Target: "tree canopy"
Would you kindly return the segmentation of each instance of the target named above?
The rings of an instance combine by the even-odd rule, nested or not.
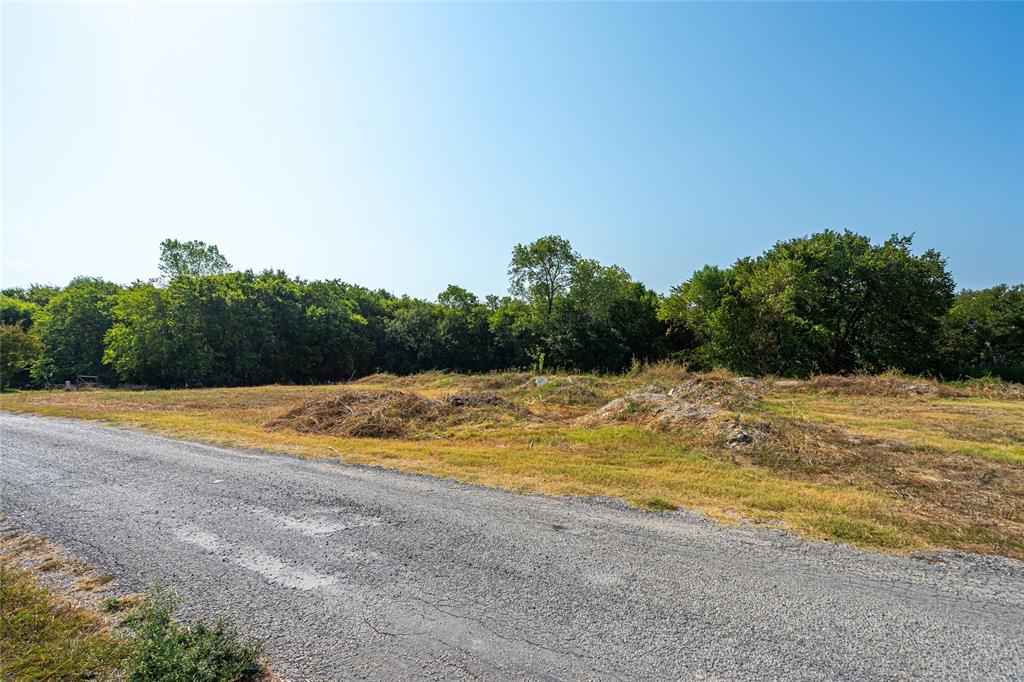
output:
[[[167,239],[160,243],[159,269],[165,278],[169,280],[179,276],[224,275],[231,270],[231,266],[215,245],[209,245],[201,241],[181,241],[174,239]]]
[[[728,267],[705,265],[663,298],[621,268],[581,256],[564,237],[548,236],[514,247],[508,271],[510,295],[481,297],[453,283],[431,301],[367,288],[337,280],[306,281],[279,271],[233,271],[216,246],[168,239],[161,244],[161,280],[121,286],[96,278],[77,278],[65,287],[39,286],[4,290],[0,300],[4,382],[61,382],[82,375],[100,376],[101,381],[160,386],[200,386],[339,381],[381,370],[404,374],[431,369],[472,372],[529,367],[602,372],[622,372],[634,363],[673,357],[699,368],[723,367],[746,374],[805,375],[902,370],[952,378],[990,374],[1024,379],[1024,285],[956,293],[943,257],[932,249],[916,253],[910,236],[894,236],[879,244],[851,231],[828,231],[780,242],[759,256],[741,258]]]
[[[747,373],[803,376],[814,373],[877,372],[892,368],[921,373],[934,365],[939,322],[952,302],[954,283],[941,256],[931,249],[918,256],[912,252],[912,237],[895,236],[876,246],[862,234],[828,231],[779,243],[759,257],[739,259],[731,268],[704,267],[672,292],[662,307],[663,319],[694,332],[697,344],[688,357],[702,366],[723,366]]]
[[[986,374],[996,374],[1018,381],[1024,380],[1024,285],[1019,284],[1014,286],[1001,285],[978,291],[963,291],[957,295],[951,308],[942,319],[942,332],[939,336],[940,370],[947,376],[982,376]]]
[[[510,279],[510,293],[527,301],[535,307],[543,321],[547,322],[551,317],[556,299],[565,293],[570,285],[573,271],[580,258],[568,241],[561,237],[552,235],[541,238],[527,245],[517,244],[514,248],[508,271]]]
[[[96,376],[102,381],[112,382],[115,377],[110,368],[103,364],[104,338],[112,323],[111,310],[121,289],[116,284],[97,278],[79,277],[49,299],[35,318],[34,328],[43,344],[44,351],[33,368],[33,375],[38,379],[59,382],[76,379],[80,376]]]

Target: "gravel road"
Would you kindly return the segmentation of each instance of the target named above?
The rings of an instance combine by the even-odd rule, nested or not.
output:
[[[766,529],[720,527],[689,512],[646,514],[607,500],[563,500],[520,495],[383,470],[184,442],[89,423],[2,414],[0,418],[0,510],[25,527],[46,536],[118,578],[128,592],[164,579],[184,598],[183,616],[228,615],[247,633],[263,638],[274,665],[288,679],[860,679],[873,678],[1024,679],[1024,564],[1010,560],[947,554],[925,560],[874,555],[827,543],[809,543]]]

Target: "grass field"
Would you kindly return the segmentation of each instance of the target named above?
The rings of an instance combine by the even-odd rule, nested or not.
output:
[[[377,375],[343,385],[135,391],[21,392],[0,396],[3,410],[100,420],[172,436],[382,466],[531,493],[615,496],[647,509],[695,508],[728,524],[742,519],[784,528],[806,537],[834,540],[883,551],[953,548],[1024,558],[1024,387],[985,381],[954,385],[894,375],[871,378],[820,377],[810,381],[751,380],[722,373],[694,375],[672,365],[656,365],[622,376],[554,376],[540,386],[530,374],[510,373],[467,376],[433,372],[409,377]]]

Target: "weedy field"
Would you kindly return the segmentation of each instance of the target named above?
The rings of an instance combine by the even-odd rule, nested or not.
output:
[[[547,375],[544,382],[527,373],[376,375],[342,385],[136,391],[21,392],[0,396],[3,410],[99,420],[139,427],[165,435],[387,467],[531,493],[614,496],[651,510],[691,507],[729,524],[744,521],[774,525],[810,538],[835,540],[877,550],[902,552],[949,548],[1024,558],[1024,386],[987,380],[950,384],[892,374],[878,377],[819,377],[806,381],[744,378],[722,373],[695,374],[665,363],[614,376]]]

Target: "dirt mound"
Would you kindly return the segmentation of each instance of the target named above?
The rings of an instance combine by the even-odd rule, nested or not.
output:
[[[695,420],[707,420],[756,403],[763,394],[763,387],[760,381],[748,378],[693,377],[667,390],[653,385],[629,393],[611,401],[583,419],[584,423],[596,423],[612,421],[625,421],[663,428]]]
[[[453,409],[450,404],[407,392],[385,390],[381,391],[348,391],[311,400],[290,410],[267,424],[267,428],[274,430],[289,428],[300,432],[355,437],[398,438],[406,436],[410,433],[414,424],[434,422],[446,416]]]
[[[611,422],[631,423],[662,431],[684,431],[695,443],[746,450],[751,447],[764,445],[772,434],[764,425],[746,420],[736,413],[723,408],[727,404],[735,404],[739,394],[705,383],[687,383],[666,392],[653,386],[633,392],[614,400],[578,421],[585,426]],[[742,398],[749,401],[756,398]]]
[[[606,401],[607,397],[603,396],[597,381],[589,377],[531,377],[525,382],[520,384],[516,392],[533,403],[566,407],[596,406]]]
[[[764,385],[759,381],[749,377],[726,379],[698,376],[687,380],[669,390],[668,395],[675,398],[726,409],[736,409],[749,406],[760,400],[764,394]]]
[[[615,421],[636,423],[661,428],[666,428],[693,420],[704,420],[714,417],[722,412],[717,406],[690,401],[683,393],[677,394],[653,386],[631,392],[619,398],[614,399],[581,420],[584,424],[596,424]]]
[[[761,382],[748,377],[694,376],[667,390],[655,385],[636,390],[613,400],[578,420],[581,425],[596,425],[612,422],[623,422],[636,424],[659,430],[684,430],[702,442],[724,444],[731,448],[744,448],[764,442],[765,430],[741,417],[737,412],[758,402],[766,390]]]

